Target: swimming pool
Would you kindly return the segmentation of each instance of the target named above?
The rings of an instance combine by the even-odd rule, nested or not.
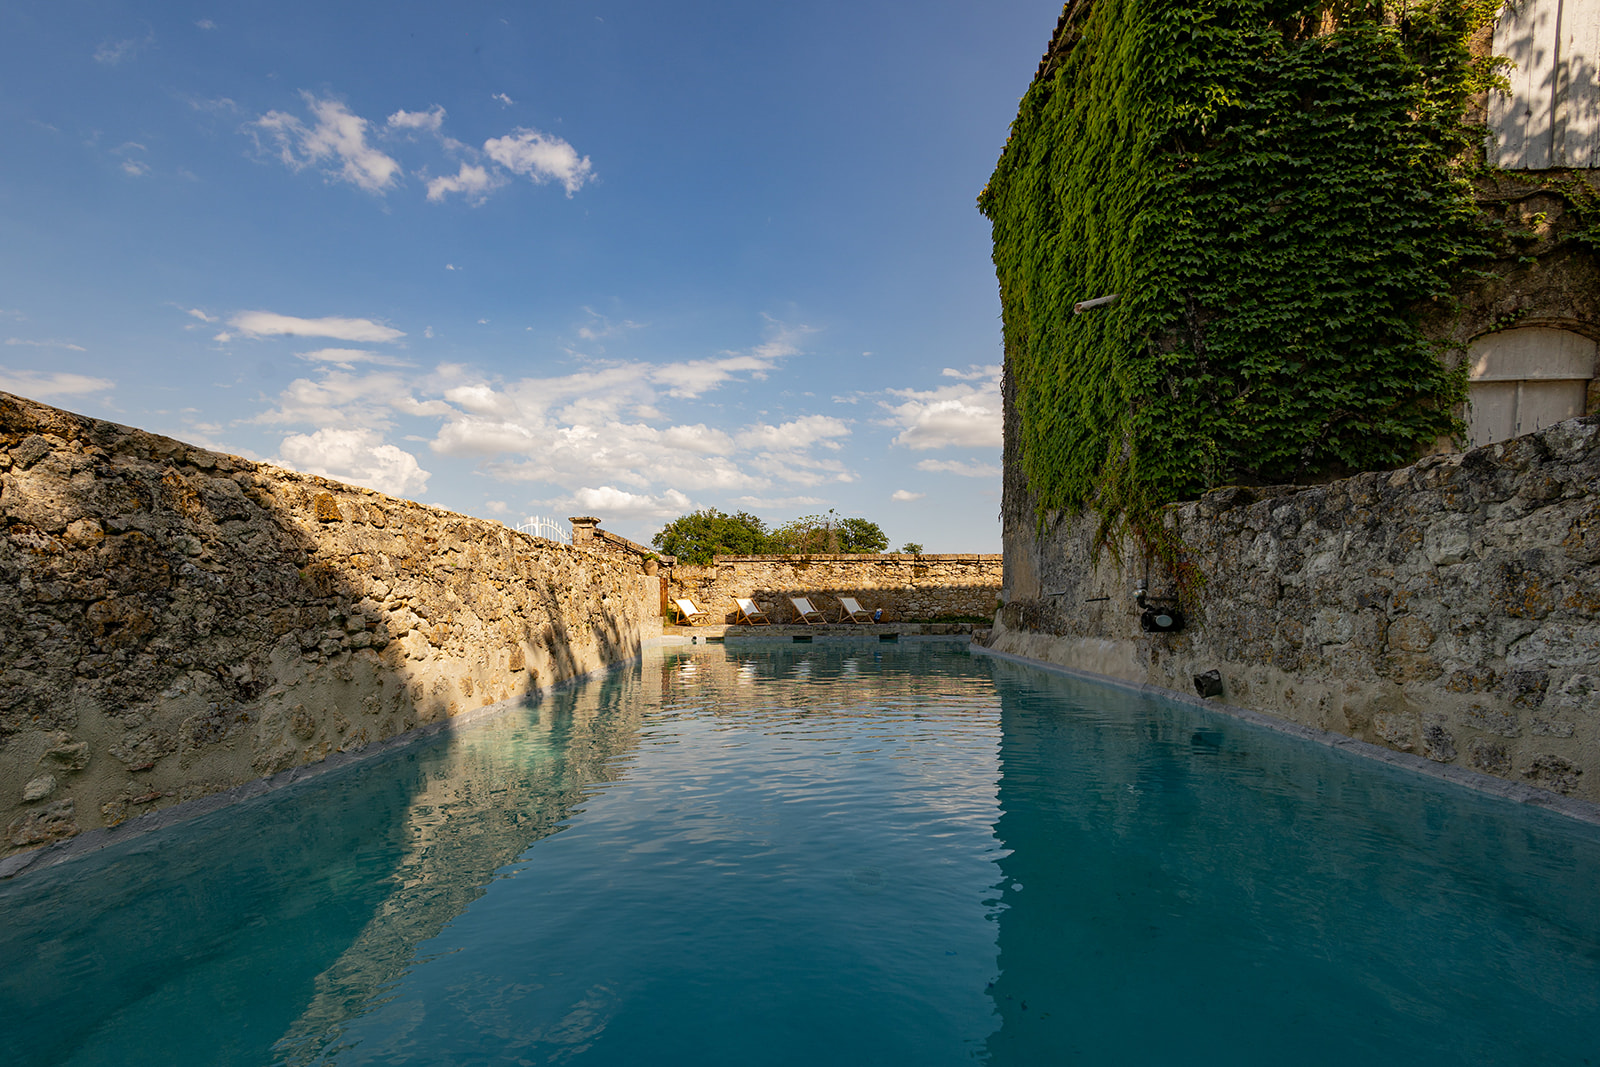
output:
[[[12,1064],[594,1064],[1283,1063],[1583,1063],[1600,1046],[1600,829],[1407,774],[1196,709],[971,654],[957,645],[818,644],[655,650],[641,663],[474,727],[0,885],[0,1008]]]

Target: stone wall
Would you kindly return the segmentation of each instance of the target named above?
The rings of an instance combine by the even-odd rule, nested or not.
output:
[[[1171,571],[1125,543],[1105,549],[1097,563],[1091,547],[1096,518],[1055,517],[1040,537],[1033,523],[1013,515],[1006,524],[1006,602],[990,645],[997,649],[1133,681],[1193,692],[1195,675],[1214,669],[1221,674],[1223,701],[1399,750],[1593,801],[1600,800],[1600,417],[1586,416],[1510,441],[1309,488],[1221,489],[1168,512],[1199,580],[1182,589]],[[1140,585],[1187,616],[1187,628],[1172,634],[1142,633],[1131,591]]]
[[[882,608],[884,622],[923,621],[953,616],[992,618],[1001,584],[1002,556],[998,554],[842,555],[799,556],[717,556],[710,566],[674,565],[668,583],[671,598],[689,597],[717,623],[738,621],[736,597],[752,598],[777,622],[795,619],[788,596],[805,596],[832,621],[839,617],[838,595],[854,596],[867,612]]]
[[[659,632],[659,584],[631,557],[590,553],[517,533],[501,525],[227,455],[0,393],[0,792],[3,853],[33,847],[368,744],[488,703],[536,695],[542,688],[636,655],[643,637]]]

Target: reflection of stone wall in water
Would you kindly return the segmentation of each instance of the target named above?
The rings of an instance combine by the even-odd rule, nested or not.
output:
[[[839,617],[838,595],[854,596],[868,613],[883,608],[885,622],[926,621],[948,616],[992,617],[1001,581],[1002,557],[998,554],[849,555],[717,557],[710,566],[673,566],[670,579],[671,597],[689,597],[716,622],[737,622],[736,598],[753,598],[776,621],[788,621],[795,615],[787,597],[805,596],[832,621]]]
[[[345,1025],[372,1007],[374,1000],[402,976],[419,948],[482,896],[497,871],[513,862],[537,841],[558,831],[598,784],[619,779],[624,765],[617,759],[636,749],[641,708],[652,706],[653,677],[647,672],[642,680],[631,673],[610,675],[549,706],[536,722],[512,713],[484,727],[457,736],[447,751],[426,754],[402,825],[405,846],[387,882],[396,888],[372,910],[372,917],[340,957],[315,978],[315,995],[275,1048],[286,1063],[310,1063],[337,1042]]]
[[[86,1040],[113,1048],[126,1041],[150,1054],[180,1041],[197,1050],[232,1049],[235,1062],[305,1062],[408,965],[418,947],[481,896],[495,872],[562,826],[599,783],[615,780],[637,742],[637,676],[623,671],[542,703],[536,712],[513,710],[467,730],[392,752],[380,760],[279,791],[163,832],[159,847],[115,848],[0,884],[7,921],[0,925],[0,1000],[39,1018],[72,1018],[71,1027],[30,1027],[28,1038],[59,1041],[55,1047],[8,1046],[8,1055],[24,1063],[64,1063]],[[126,1008],[150,996],[180,996],[188,983],[228,985],[243,965],[254,973],[249,1010],[186,1020],[185,1035],[132,1033]],[[94,946],[95,967],[68,967],[37,947],[60,944],[62,938]],[[282,1037],[275,1056],[266,1047]]]
[[[1220,669],[1224,701],[1453,765],[1592,800],[1600,800],[1600,497],[1600,417],[1589,416],[1504,443],[1313,487],[1227,488],[1174,508],[1169,517],[1202,581],[1180,591],[1169,571],[1145,561],[1130,545],[1113,546],[1095,563],[1095,519],[1059,517],[1036,539],[1032,524],[1007,523],[1007,601],[991,643],[996,649],[1191,693],[1194,674]],[[1148,576],[1151,595],[1174,598],[1189,620],[1179,634],[1144,634],[1130,592]]]
[[[4,853],[29,848],[384,739],[494,701],[534,695],[543,688],[634,655],[655,619],[657,592],[635,559],[600,556],[518,534],[502,526],[246,460],[0,394],[0,632],[0,821]]]

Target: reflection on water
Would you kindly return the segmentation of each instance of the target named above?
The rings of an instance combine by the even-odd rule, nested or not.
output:
[[[615,778],[638,735],[640,678],[621,674],[533,709],[517,709],[455,737],[435,738],[374,763],[331,775],[27,877],[1,889],[0,1005],[6,1018],[37,1020],[11,1034],[10,1063],[264,1063],[281,1037],[280,1055],[295,1063],[313,1055],[407,967],[415,949],[484,892],[495,871],[561,827],[598,784]]]
[[[7,1019],[7,1062],[24,1064],[629,1064],[1136,1063],[1582,1063],[1600,1029],[1600,831],[1388,770],[1196,710],[1049,676],[947,647],[911,644],[680,648],[529,710],[0,886],[0,1018]]]
[[[1584,1063],[1600,1040],[1600,914],[1594,906],[1600,839],[1597,829],[1467,792],[1188,708],[999,663],[996,679],[1004,711],[999,834],[1009,851],[1001,860],[1000,975],[992,992],[1004,1022],[987,1044],[991,1063]]]

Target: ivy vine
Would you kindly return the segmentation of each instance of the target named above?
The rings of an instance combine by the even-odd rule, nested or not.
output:
[[[1299,482],[1406,464],[1441,436],[1459,434],[1465,377],[1421,327],[1422,311],[1437,309],[1495,241],[1472,197],[1472,148],[1482,136],[1462,118],[1472,97],[1496,82],[1496,63],[1471,54],[1468,40],[1494,17],[1497,0],[1352,0],[1342,3],[1266,0],[1083,0],[1069,6],[1051,53],[1027,93],[979,207],[992,224],[1016,437],[1011,447],[1038,512],[1098,510],[1102,537],[1124,524],[1148,541],[1161,506],[1219,485]],[[1074,315],[1074,303],[1112,294],[1117,302]]]

